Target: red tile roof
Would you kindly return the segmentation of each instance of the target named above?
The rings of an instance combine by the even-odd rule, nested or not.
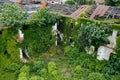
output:
[[[77,10],[70,15],[72,18],[77,18],[84,12],[90,8],[90,6],[86,5],[79,7]]]
[[[90,17],[92,19],[94,19],[95,16],[100,16],[98,17],[104,16],[104,15],[109,8],[109,6],[99,5],[99,7],[98,5],[96,9],[95,9]]]

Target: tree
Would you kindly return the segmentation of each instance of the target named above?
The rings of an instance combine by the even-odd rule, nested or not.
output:
[[[2,8],[2,12],[0,14],[0,24],[3,24],[5,26],[20,26],[24,25],[25,21],[26,21],[27,13],[24,11],[20,9],[20,5],[16,4],[8,3],[4,3],[4,5],[0,8]]]

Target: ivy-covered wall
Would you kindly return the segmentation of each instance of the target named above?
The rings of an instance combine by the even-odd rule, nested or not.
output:
[[[74,42],[76,42],[76,38],[77,38],[80,25],[79,24],[76,20],[71,18],[65,17],[61,17],[61,18],[58,25],[58,30],[62,33],[64,34],[64,39],[65,45],[71,44],[70,43],[70,39],[69,41],[70,37],[72,38]]]
[[[75,42],[75,46],[77,47],[84,44],[87,44],[87,46],[89,46],[87,41],[86,43],[85,37],[79,38],[81,30],[81,27],[86,28],[87,28],[88,25],[89,28],[89,29],[86,33],[86,34],[88,33],[88,35],[87,34],[86,36],[91,37],[89,36],[88,36],[90,34],[92,34],[93,34],[94,30],[93,30],[94,28],[98,30],[102,30],[100,31],[102,32],[98,31],[96,33],[98,33],[98,35],[93,35],[96,37],[92,37],[91,35],[92,38],[91,39],[95,38],[97,39],[96,44],[97,42],[99,43],[99,39],[100,39],[103,39],[100,37],[102,37],[104,36],[100,36],[103,34],[107,36],[107,34],[111,34],[109,31],[109,26],[108,28],[106,23],[95,20],[90,19],[81,17],[77,18],[79,19],[74,19],[66,17],[62,17],[60,21],[59,20],[58,28],[60,31],[60,32],[64,34],[64,42],[66,42],[66,45],[70,44],[70,38],[71,36],[74,42]],[[85,47],[85,45],[81,47],[85,48],[83,47]],[[90,28],[89,26],[91,26],[91,28]],[[90,31],[92,32],[93,33],[91,33],[90,32]],[[98,39],[99,36],[100,38]],[[98,47],[100,46],[95,46]],[[92,31],[91,30],[89,30],[92,29]],[[81,40],[81,44],[80,42]],[[98,29],[99,28],[101,29]]]
[[[17,62],[15,61],[19,61],[19,50],[17,46],[16,36],[16,32],[17,32],[16,28],[10,28],[8,29],[3,29],[1,30],[0,39],[0,66],[3,67],[10,64],[12,61]]]

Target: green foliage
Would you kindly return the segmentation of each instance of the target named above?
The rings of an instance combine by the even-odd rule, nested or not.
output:
[[[20,69],[20,72],[18,76],[18,79],[16,80],[29,80],[29,75],[30,67],[25,65]]]
[[[120,75],[113,75],[112,77],[111,75],[111,80],[119,80],[120,79]]]
[[[78,5],[90,5],[95,4],[95,0],[74,0],[74,2]]]
[[[118,37],[117,37],[115,49],[116,54],[120,59],[120,36]]]
[[[77,65],[74,70],[76,73],[79,73],[80,69],[81,71],[81,66],[79,65]]]
[[[106,80],[103,74],[97,73],[90,73],[88,77],[87,76],[87,80]]]
[[[29,73],[30,69],[30,67],[25,65],[20,69],[20,72],[24,72]]]
[[[86,24],[81,23],[80,31],[79,32],[78,43],[80,47],[80,49],[83,49],[87,46],[94,45],[92,46],[98,47],[103,44],[109,43],[108,42],[108,38],[107,40],[108,32],[107,26],[106,28],[104,24],[94,23],[87,22]]]
[[[109,27],[112,29],[114,29],[120,31],[120,24],[114,24]]]
[[[33,76],[28,80],[43,80],[45,79],[39,76]]]
[[[27,13],[24,11],[20,9],[20,5],[16,4],[8,3],[4,3],[4,5],[2,7],[2,12],[0,14],[0,24],[4,24],[6,26],[13,26],[17,27],[15,26],[22,27],[20,26],[24,25],[25,21],[26,21],[26,17]]]
[[[42,61],[37,61],[34,65],[31,70],[33,72],[35,72],[39,69],[43,69],[41,68],[45,67],[45,63]]]
[[[69,46],[68,46],[64,48],[64,52],[68,57],[70,60],[70,61],[75,59],[76,57],[80,55],[79,52],[79,50],[77,48]]]
[[[55,14],[49,11],[48,9],[44,8],[45,9],[41,9],[39,10],[31,16],[29,21],[28,22],[29,25],[35,27],[33,28],[39,27],[46,28],[44,27],[49,27],[49,25],[53,25],[56,21],[58,16]]]
[[[16,63],[10,63],[12,64],[8,65],[5,69],[9,71],[18,71],[21,67],[21,65]]]
[[[30,20],[28,20],[29,29],[24,31],[25,36],[25,40],[23,42],[20,46],[24,47],[26,45],[30,46],[28,48],[28,49],[31,55],[36,54],[38,54],[46,51],[52,46],[54,42],[54,38],[53,38],[52,34],[51,30],[52,32],[52,25],[56,22],[57,18],[57,16],[53,13],[49,11],[49,10],[45,8],[46,9],[43,9],[39,10],[30,17]]]
[[[111,75],[115,75],[118,74],[116,75],[120,74],[120,57],[116,57],[118,56],[115,54],[113,54],[111,55],[109,60],[105,66],[104,70],[103,70],[105,74],[105,76],[109,77],[107,76]]]
[[[76,44],[76,39],[78,34],[78,30],[80,26],[77,25],[79,25],[77,21],[74,19],[69,18],[65,17],[61,17],[61,18],[58,25],[58,27],[59,25],[58,30],[60,30],[60,32],[64,34],[64,40],[65,44],[63,45],[69,45],[70,43],[69,37],[70,38],[71,36],[73,40]]]
[[[81,54],[77,57],[76,58],[74,61],[75,62],[71,62],[76,64],[74,65],[82,65],[80,66],[88,69],[89,69],[93,71],[100,72],[102,72],[103,69],[106,63],[107,62],[101,61],[96,60],[96,58],[92,56],[85,53],[78,53]]]
[[[23,31],[25,38],[23,42],[21,42],[23,43],[18,46],[23,47],[28,46],[28,50],[30,55],[32,56],[36,54],[41,54],[39,53],[46,52],[54,43],[54,38],[52,36],[52,31],[51,33],[52,28],[51,25],[50,27],[44,28],[38,28],[38,27],[35,29],[30,29]]]
[[[71,78],[72,77],[71,79],[75,80],[73,79],[78,80],[87,80],[86,77],[92,72],[90,70],[82,68],[78,65],[79,66],[76,66],[74,70],[73,69],[71,76],[72,74]]]
[[[14,61],[16,63],[18,60],[19,62],[19,53],[16,43],[17,45],[16,40],[16,34],[15,36],[16,32],[16,31],[15,27],[13,30],[13,27],[7,30],[4,30],[3,28],[2,33],[0,36],[0,46],[1,44],[0,49],[0,66],[3,68],[7,67],[9,65]]]
[[[40,76],[44,77],[48,76],[48,72],[46,68],[41,68],[43,69],[38,69],[37,72]]]
[[[120,0],[105,0],[106,5],[115,6],[120,6]]]
[[[56,74],[57,67],[56,66],[55,62],[52,62],[52,61],[48,63],[48,72],[52,74],[56,73],[54,74]]]
[[[64,3],[66,4],[70,4],[71,5],[75,4],[74,0],[68,0]]]

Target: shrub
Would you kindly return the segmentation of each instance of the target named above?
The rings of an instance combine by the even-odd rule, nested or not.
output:
[[[21,67],[21,65],[16,63],[12,63],[6,67],[6,70],[11,71],[18,71]]]
[[[120,74],[120,58],[118,58],[116,54],[111,54],[109,61],[107,62],[103,70],[103,72],[104,72],[106,77],[109,77],[111,75],[116,75]]]
[[[30,69],[30,67],[25,65],[20,69],[20,72],[24,72],[29,73]]]
[[[82,68],[80,70],[80,66],[76,66],[74,70],[73,70],[71,75],[73,76],[71,76],[73,79],[76,78],[75,80],[87,80],[86,77],[92,72],[90,70]],[[77,70],[76,72],[76,68],[78,68]]]
[[[70,61],[76,59],[79,55],[80,57],[79,50],[77,48],[69,46],[68,46],[64,48],[64,52],[68,57],[70,60]]]
[[[30,67],[25,65],[20,69],[20,72],[18,76],[18,79],[16,80],[29,80],[29,75]]]
[[[48,63],[48,72],[50,73],[54,73],[54,70],[55,72],[57,68],[55,62],[52,62],[52,61]]]
[[[45,77],[48,75],[47,69],[43,68],[42,69],[38,69],[37,72],[40,76]]]
[[[39,76],[33,76],[28,80],[43,80],[45,79]]]
[[[39,69],[43,69],[41,68],[45,67],[45,63],[43,61],[39,61],[35,63],[31,70],[31,71],[35,72]]]
[[[88,77],[87,76],[87,80],[106,80],[104,76],[102,75],[104,74],[97,73],[93,72],[95,73],[90,73]]]
[[[0,14],[0,24],[3,24],[7,26],[16,26],[14,27],[19,26],[25,25],[24,24],[26,20],[26,17],[27,13],[25,11],[21,10],[19,5],[17,4],[8,3],[4,3],[4,5],[2,7],[2,12]]]

